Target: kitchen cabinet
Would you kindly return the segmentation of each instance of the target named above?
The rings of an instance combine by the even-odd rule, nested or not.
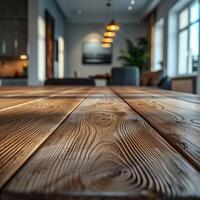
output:
[[[0,13],[0,30],[1,28],[0,35],[0,57],[5,57],[18,58],[19,56],[23,54],[27,54],[27,37],[28,33],[27,28],[27,0],[1,0]]]
[[[27,5],[28,1],[26,0],[1,0],[0,13],[0,19],[5,19],[3,20],[10,19],[14,19],[12,20],[21,19],[26,19],[27,17]]]
[[[13,57],[18,57],[22,54],[26,54],[27,52],[27,21],[25,20],[14,21],[12,20],[8,20],[4,21],[0,21],[0,28],[1,26],[3,31],[0,32],[0,56]]]

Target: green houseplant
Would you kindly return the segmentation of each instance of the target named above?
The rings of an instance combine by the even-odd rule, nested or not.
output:
[[[142,37],[140,38],[138,38],[135,43],[130,40],[131,39],[126,39],[126,49],[121,50],[121,55],[117,58],[120,60],[122,60],[123,64],[123,66],[133,66],[138,67],[142,72],[146,67],[147,69],[149,59],[148,46],[148,42],[146,38]]]

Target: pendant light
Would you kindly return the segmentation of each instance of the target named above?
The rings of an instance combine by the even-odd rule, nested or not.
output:
[[[116,20],[111,20],[111,22],[107,25],[106,29],[107,27],[107,30],[112,31],[116,31],[120,30],[120,28],[119,24],[114,21]]]
[[[104,37],[109,37],[114,38],[116,35],[117,34],[113,31],[108,31],[108,30],[104,33]]]
[[[114,4],[110,3],[111,4],[110,9],[111,7],[111,19],[110,23],[106,26],[106,29],[109,31],[113,31],[114,32],[120,30],[120,27],[118,23],[114,20],[113,13],[113,5]]]
[[[104,43],[103,41],[102,46],[104,48],[110,48],[111,47],[111,43]]]
[[[113,31],[111,31],[107,30],[107,25],[106,27],[106,31],[105,31],[103,36],[105,37],[102,39],[102,47],[105,48],[111,48],[112,44],[114,40],[114,38],[116,35],[117,34]],[[108,0],[108,3],[107,1],[106,5],[108,8],[108,14],[110,9],[111,12],[110,8],[111,6],[111,0]],[[111,16],[108,18],[112,18],[112,14]]]
[[[113,39],[108,37],[104,37],[102,40],[103,43],[112,43],[113,41]]]

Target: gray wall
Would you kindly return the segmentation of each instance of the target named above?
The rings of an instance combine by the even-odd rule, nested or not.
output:
[[[55,38],[62,37],[63,37],[64,40],[65,32],[65,20],[54,2],[54,0],[29,0],[29,28],[28,26],[29,32],[28,38],[29,54],[29,79],[28,81],[29,85],[40,85],[44,82],[46,74],[45,67],[46,67],[45,58],[46,54],[45,49],[45,10],[46,8],[53,17],[54,17],[55,21]],[[56,62],[55,64],[55,73],[57,77],[59,75],[57,74],[62,74],[62,72],[58,72],[58,67]]]
[[[142,36],[146,36],[146,23],[144,22],[140,24],[125,24],[121,25],[121,29],[118,33],[114,43],[113,50],[113,61],[112,65],[82,65],[82,44],[84,41],[95,40],[100,40],[102,35],[103,35],[105,24],[68,24],[66,30],[66,40],[65,47],[66,45],[65,74],[66,77],[72,77],[75,69],[81,77],[87,77],[90,75],[109,73],[113,66],[122,66],[122,63],[117,59],[120,54],[120,50],[126,47],[125,44],[125,38],[129,38],[133,40],[137,38]]]

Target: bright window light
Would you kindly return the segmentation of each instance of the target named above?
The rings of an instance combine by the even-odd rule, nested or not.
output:
[[[190,10],[186,9],[182,11],[179,16],[179,29],[182,29],[186,27],[187,25],[188,27],[189,22],[188,18],[189,20],[189,11]]]
[[[199,9],[200,5],[198,1],[196,1],[193,3],[192,4],[190,8],[190,16],[191,14],[190,18],[190,22],[192,23],[196,21],[200,18],[200,12],[199,11],[200,7]]]

